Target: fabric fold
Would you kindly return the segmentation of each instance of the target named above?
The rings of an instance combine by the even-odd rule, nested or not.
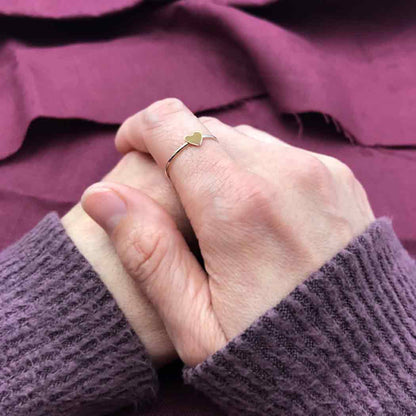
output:
[[[70,18],[77,18],[96,17],[124,10],[132,7],[142,2],[144,0],[102,0],[98,1],[90,0],[73,0],[69,2],[64,0],[38,0],[34,1],[18,0],[8,1],[10,0],[0,0],[0,14],[11,16],[23,16],[39,18],[51,18],[55,19]]]
[[[38,117],[59,118],[78,118],[104,123],[120,123],[128,116],[158,99],[174,96],[180,98],[195,112],[220,108],[242,99],[265,94],[270,95],[276,113],[293,113],[316,112],[327,115],[338,122],[345,134],[364,146],[415,146],[415,118],[412,111],[416,88],[413,72],[416,56],[413,46],[416,30],[412,17],[415,11],[413,3],[400,1],[393,4],[385,4],[374,17],[365,2],[350,9],[338,3],[325,7],[308,7],[308,19],[299,12],[300,4],[291,8],[281,6],[284,2],[271,3],[253,2],[252,8],[240,9],[229,4],[181,0],[160,5],[152,3],[140,13],[134,12],[115,17],[118,25],[103,24],[101,34],[77,36],[75,31],[63,44],[48,44],[42,36],[37,40],[36,33],[25,34],[23,26],[20,40],[6,38],[0,49],[0,107],[4,109],[0,122],[0,159],[17,152],[31,122]]]

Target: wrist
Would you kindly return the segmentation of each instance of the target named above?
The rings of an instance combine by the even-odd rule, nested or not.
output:
[[[156,367],[160,367],[176,358],[176,353],[163,324],[153,307],[130,276],[126,273],[106,233],[85,213],[80,204],[76,204],[61,220],[67,233],[83,256],[87,259],[113,297],[133,329],[140,339]]]

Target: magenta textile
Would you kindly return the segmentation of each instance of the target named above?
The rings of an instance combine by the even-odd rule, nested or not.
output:
[[[32,228],[48,211],[55,210],[62,214],[78,200],[84,188],[102,177],[120,158],[113,147],[114,132],[123,119],[154,101],[169,96],[180,97],[195,113],[213,115],[230,124],[250,124],[270,132],[295,145],[335,156],[350,165],[367,190],[376,215],[392,216],[397,234],[412,255],[416,255],[416,29],[416,1],[395,1],[283,0],[279,1],[253,0],[185,0],[175,1],[105,0],[48,1],[0,0],[0,250]],[[147,415],[219,415],[218,410],[196,393],[189,393],[172,369],[162,377],[162,395],[159,404],[148,411]]]

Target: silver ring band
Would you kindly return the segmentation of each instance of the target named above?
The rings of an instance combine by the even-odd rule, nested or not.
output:
[[[165,168],[165,172],[166,176],[170,179],[169,172],[168,170],[173,160],[183,149],[189,145],[200,147],[202,144],[204,139],[212,139],[218,141],[216,137],[212,135],[204,135],[200,132],[195,132],[190,136],[186,136],[184,140],[186,141],[172,154],[172,155],[168,160],[166,163]]]

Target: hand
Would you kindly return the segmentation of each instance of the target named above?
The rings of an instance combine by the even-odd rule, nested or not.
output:
[[[194,257],[169,213],[144,193],[121,185],[110,184],[91,187],[83,197],[83,208],[108,232],[126,269],[139,284],[157,310],[179,355],[186,364],[195,365],[220,348],[250,325],[255,319],[277,303],[351,241],[353,237],[361,234],[374,219],[365,192],[348,167],[332,157],[316,154],[290,146],[268,134],[247,126],[233,128],[214,119],[198,119],[177,99],[167,99],[154,104],[130,118],[121,127],[115,140],[119,151],[127,152],[134,148],[142,152],[149,152],[162,170],[170,156],[183,142],[183,137],[195,131],[216,135],[218,141],[206,140],[201,148],[189,146],[175,158],[170,167],[170,177],[198,239],[205,266],[205,271]]]
[[[128,275],[123,268],[111,242],[106,233],[85,213],[80,204],[76,204],[61,220],[67,232],[79,250],[90,263],[113,296],[134,330],[139,336],[156,366],[160,366],[171,360],[176,354],[172,344],[167,335],[164,326],[155,310],[141,290],[137,282]],[[116,166],[103,180],[110,182],[126,184],[141,190],[158,202],[175,220],[179,228],[187,237],[192,242],[192,231],[174,191],[169,182],[151,158],[147,155],[135,152],[130,152],[125,155]]]

